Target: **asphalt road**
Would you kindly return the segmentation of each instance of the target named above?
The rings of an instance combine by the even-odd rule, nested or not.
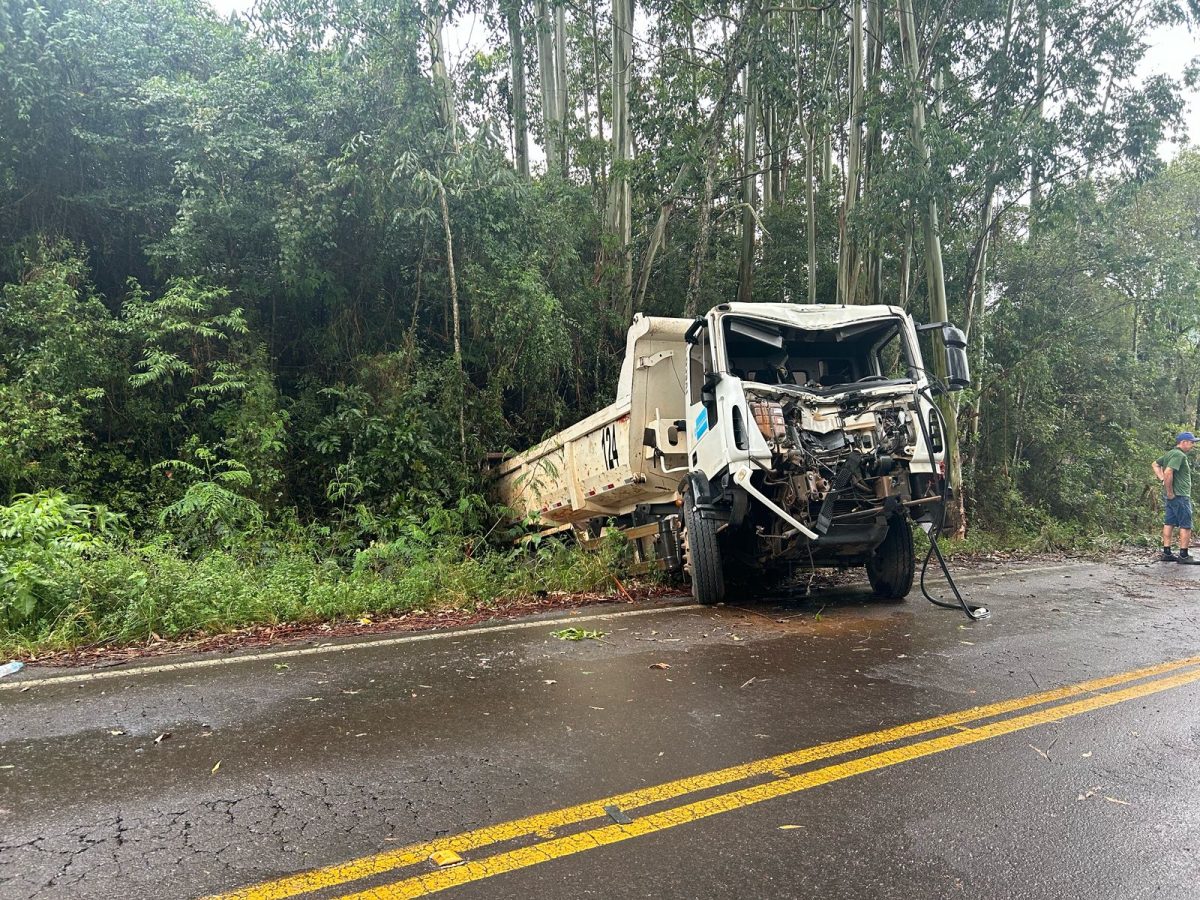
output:
[[[29,670],[0,682],[0,898],[396,897],[803,898],[1196,898],[1200,881],[1200,626],[1200,570],[1132,563],[1005,566],[966,574],[962,587],[994,615],[980,624],[929,605],[916,592],[902,605],[871,602],[863,589],[701,610],[683,598],[653,606],[621,606],[438,636],[191,659],[68,674]],[[570,626],[604,633],[601,639],[561,640],[551,633]],[[454,853],[442,867],[429,858],[444,849]]]

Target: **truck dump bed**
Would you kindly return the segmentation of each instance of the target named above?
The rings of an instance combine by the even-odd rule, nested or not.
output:
[[[686,467],[686,435],[674,425],[686,417],[687,343],[683,340],[691,319],[637,316],[630,328],[615,403],[498,466],[497,492],[501,501],[523,517],[531,517],[550,527],[598,517],[624,515],[642,503],[670,501],[684,472],[667,473],[663,470]],[[648,429],[664,455],[657,456],[646,443]]]

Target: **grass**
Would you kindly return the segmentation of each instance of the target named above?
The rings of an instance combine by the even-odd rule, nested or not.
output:
[[[260,548],[254,553],[211,552],[193,559],[168,546],[153,545],[134,548],[103,547],[63,557],[43,567],[36,613],[17,621],[9,609],[7,625],[0,625],[0,656],[7,658],[105,643],[119,646],[155,638],[177,639],[225,633],[252,625],[353,620],[368,616],[447,608],[474,610],[499,601],[548,592],[587,592],[611,585],[611,558],[558,544],[546,544],[534,551],[489,552],[473,555],[456,546],[418,550],[379,546],[356,553],[347,564],[295,547]]]

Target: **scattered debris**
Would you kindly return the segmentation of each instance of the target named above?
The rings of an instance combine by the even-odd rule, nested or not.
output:
[[[605,805],[604,810],[611,819],[618,824],[623,825],[627,825],[632,824],[632,819],[616,805]]]
[[[1050,758],[1048,754],[1037,747],[1031,744],[1029,744],[1030,749],[1032,749],[1042,757],[1048,761],[1050,761]]]
[[[1115,804],[1128,806],[1131,805],[1129,801],[1118,799],[1110,796],[1106,796],[1103,798],[1107,801]]]
[[[289,669],[289,664],[285,663],[275,663],[274,666],[275,670],[280,671]]]
[[[12,661],[0,667],[0,677],[4,677],[21,671],[24,667],[24,663],[19,661]]]
[[[613,573],[611,577],[621,595],[629,602],[634,602],[634,599],[626,589],[618,577]]]
[[[463,858],[456,853],[447,849],[434,851],[429,857],[429,861],[439,868],[446,868],[460,865],[465,862]]]
[[[109,732],[110,736],[119,736],[124,735],[127,733],[123,730],[115,729],[117,730],[110,730]]]
[[[217,761],[217,762],[212,768],[209,774],[216,774],[219,769],[221,765],[221,761]]]
[[[546,679],[542,682],[547,685],[552,685],[557,684],[557,681],[554,679]]]
[[[560,640],[580,641],[585,640],[600,640],[607,633],[602,631],[582,629],[575,627],[571,627],[551,632],[551,635]]]
[[[745,688],[752,684],[757,680],[756,676],[752,677],[741,685],[741,688]]]
[[[778,826],[778,830],[787,830],[802,829],[806,826],[794,824],[786,824]]]
[[[154,740],[154,744],[160,744],[166,740],[172,737],[172,732],[163,732],[157,736]]]
[[[1082,759],[1083,758],[1089,758],[1093,755],[1093,751],[1088,751],[1081,754]]]
[[[657,662],[650,665],[650,668],[653,669],[665,670],[671,668],[670,664],[663,662]]]

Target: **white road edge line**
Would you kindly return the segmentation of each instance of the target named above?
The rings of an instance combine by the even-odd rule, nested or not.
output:
[[[108,680],[117,678],[214,667],[235,664],[392,646],[491,632],[500,632],[638,616],[656,613],[706,609],[698,604],[684,604],[553,619],[526,621],[501,625],[488,625],[398,637],[265,652],[189,661],[29,679],[0,683],[0,692],[43,686]],[[1018,576],[1027,573],[1037,573],[1075,568],[1080,564],[1063,564],[1050,566],[1012,570],[1009,574]],[[999,572],[963,574],[958,580],[986,578]]]
[[[561,618],[525,621],[501,625],[487,626],[409,635],[398,637],[247,654],[174,663],[20,680],[0,684],[0,691],[102,680],[133,676],[206,668],[273,659],[291,658],[370,648],[376,648],[495,632],[504,632],[646,615],[656,613],[703,609],[699,604],[661,606],[647,609],[619,611]]]

